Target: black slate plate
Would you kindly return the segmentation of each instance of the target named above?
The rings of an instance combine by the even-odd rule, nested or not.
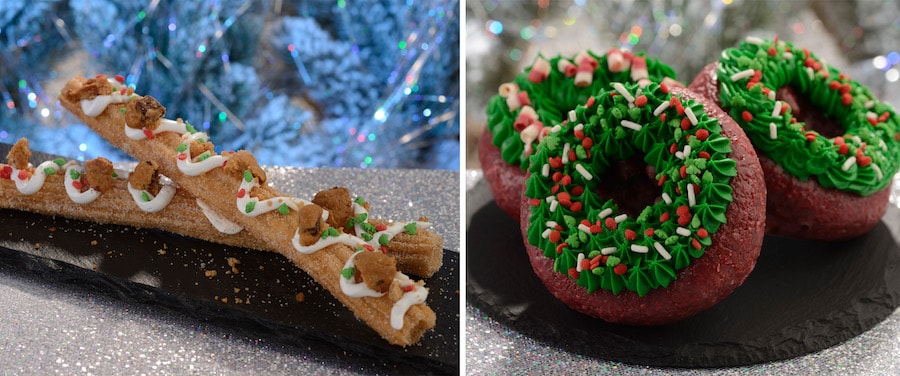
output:
[[[51,282],[60,282],[111,295],[130,303],[157,304],[234,331],[237,335],[267,339],[288,345],[308,347],[324,341],[332,346],[336,358],[345,357],[348,351],[370,357],[378,369],[407,373],[458,374],[459,364],[459,254],[444,250],[444,265],[436,275],[426,280],[430,290],[428,302],[437,315],[438,325],[417,344],[406,348],[389,345],[303,272],[279,254],[214,244],[161,231],[92,223],[11,210],[0,209],[0,263],[13,268],[16,273],[27,271]],[[239,260],[235,274],[228,262],[229,257]],[[208,270],[216,270],[216,277],[206,276]],[[303,302],[297,301],[297,293],[304,293]]]
[[[882,222],[870,233],[852,240],[839,242],[814,242],[766,236],[757,266],[742,286],[719,304],[695,316],[677,323],[659,327],[636,327],[610,324],[572,310],[554,298],[534,274],[523,247],[518,224],[492,202],[475,209],[468,224],[467,239],[467,301],[500,322],[530,337],[571,352],[613,361],[652,366],[675,367],[729,367],[787,359],[822,350],[847,340],[869,329],[893,313],[900,304],[900,247],[896,242],[900,210],[891,207]]]

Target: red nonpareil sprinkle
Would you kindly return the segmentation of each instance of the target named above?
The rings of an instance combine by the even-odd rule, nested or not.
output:
[[[874,126],[878,124],[878,119],[876,118],[868,118],[867,116],[867,120],[870,124],[870,125]]]
[[[587,99],[585,106],[589,108],[593,106],[595,103],[595,98],[592,96]]]
[[[580,196],[584,191],[584,187],[580,186],[574,186],[570,191],[571,194],[575,196]]]
[[[777,53],[776,47],[772,46],[770,47],[769,47],[767,51],[768,55],[774,57]]]
[[[591,234],[597,234],[602,232],[602,227],[599,223],[599,221],[598,219],[598,223],[590,226],[590,230]]]
[[[872,160],[870,156],[861,155],[857,157],[857,164],[861,167],[866,167],[871,164]]]
[[[386,245],[382,245],[381,244],[380,249],[383,254],[387,254],[388,252],[387,246]]]
[[[688,206],[686,205],[680,205],[676,210],[676,214],[680,216],[687,215],[685,214],[690,214],[690,210]]]
[[[246,194],[246,190],[243,188],[241,188],[237,193],[237,198],[243,198]]]
[[[674,154],[678,151],[676,142],[675,144],[674,142],[673,144],[671,144],[669,148],[670,154]]]
[[[658,222],[663,223],[669,220],[670,219],[670,215],[668,212],[664,212],[660,215],[659,220],[660,221]]]
[[[410,292],[414,290],[415,289],[415,285],[413,284],[411,284],[406,286],[401,289],[405,292]]]
[[[604,265],[606,265],[607,262],[609,257],[608,255],[601,255],[600,258],[600,262]]]
[[[368,244],[363,244],[363,248],[367,251],[372,252],[374,251],[374,247]]]
[[[4,165],[0,170],[0,178],[5,179],[10,179],[13,170],[11,166],[7,165]]]
[[[589,137],[584,137],[586,138],[582,139],[582,147],[586,149],[590,149],[593,145],[593,142],[591,138]]]
[[[628,268],[625,264],[621,264],[621,263],[616,265],[613,269],[614,273],[617,275],[623,275],[627,272]]]
[[[387,226],[383,224],[378,224],[380,225],[376,225],[375,229],[377,230],[375,231],[385,231],[387,228]]]
[[[557,157],[550,157],[548,161],[551,167],[554,168],[561,168],[563,164],[561,158]]]
[[[602,256],[596,256],[596,257],[592,259],[591,258],[589,263],[590,269],[594,269],[598,267],[599,267],[601,261],[600,258]]]
[[[569,209],[573,212],[580,212],[583,208],[583,204],[580,202],[576,201],[572,203]]]
[[[708,160],[712,157],[710,155],[708,152],[704,151],[700,151],[699,153],[698,151],[698,157]]]
[[[682,130],[689,130],[692,125],[690,119],[686,118],[682,118],[680,126]]]
[[[120,83],[124,83],[125,81],[125,77],[117,74],[114,78],[115,78],[116,81]]]
[[[103,74],[97,74],[95,77],[98,79],[104,79],[107,77]]]
[[[660,186],[661,187],[666,181],[668,177],[668,175],[662,175],[660,179],[658,179],[658,186]]]
[[[691,238],[691,244],[696,250],[700,250],[701,249],[701,245],[697,239],[695,238]]]
[[[889,119],[890,115],[891,114],[887,111],[884,111],[878,118],[879,122],[884,122]]]
[[[829,88],[832,90],[836,90],[840,89],[841,85],[841,82],[834,80],[829,83]]]
[[[551,193],[553,194],[557,194],[561,188],[561,185],[559,184],[555,184],[551,189]]]
[[[669,93],[669,89],[667,85],[663,82],[664,83],[660,83],[659,86],[660,90],[665,94],[667,94]]]
[[[556,250],[557,254],[561,254],[564,248],[569,246],[565,242],[558,245],[557,244]]]
[[[701,128],[695,133],[695,135],[699,140],[704,141],[709,137],[709,131]]]
[[[842,85],[839,91],[842,94],[849,94],[851,90],[851,88],[850,84],[846,83]]]
[[[552,178],[553,182],[557,182],[557,184],[561,180],[563,175],[562,173],[557,171],[553,173]]]
[[[686,170],[687,166],[686,165],[682,165],[679,170],[679,175],[680,173],[681,178],[686,178],[687,172],[686,174]]]
[[[645,95],[641,95],[637,97],[634,102],[635,106],[640,107],[642,107],[646,105],[648,101],[647,97]]]
[[[577,158],[577,156],[574,150],[570,149],[568,152],[569,161],[575,161]]]
[[[583,130],[575,130],[573,133],[578,140],[583,140],[585,136]]]
[[[750,80],[751,81],[755,83],[760,81],[762,77],[762,71],[758,70],[755,70]]]
[[[616,230],[618,225],[618,224],[612,217],[608,217],[605,219],[605,223],[606,227],[612,230]]]
[[[896,133],[895,133],[894,137],[894,141],[900,141],[900,132]]]
[[[567,192],[561,192],[557,195],[557,199],[560,203],[562,205],[566,207],[570,206],[572,202],[571,201],[571,197],[569,193]]]
[[[688,225],[691,221],[692,217],[689,213],[684,215],[679,215],[678,222],[679,225],[684,226]]]
[[[580,223],[582,225],[587,226],[585,227],[590,227],[591,225],[590,221],[586,219],[582,219]]]
[[[644,231],[644,235],[648,237],[650,237],[654,235],[655,231],[652,227],[650,228],[649,228]]]
[[[660,121],[664,123],[665,121],[666,123],[666,113],[662,113],[661,115],[660,113]]]
[[[741,115],[742,119],[747,122],[749,122],[753,120],[753,115],[748,111],[743,111]]]
[[[570,175],[565,175],[561,178],[560,182],[563,186],[567,186],[572,183],[572,179]]]
[[[579,272],[573,267],[574,268],[570,268],[568,272],[569,277],[573,279],[578,279],[579,277]]]
[[[71,184],[74,188],[80,191],[81,190],[83,186],[81,182],[77,180],[73,180]]]
[[[552,243],[558,243],[560,239],[561,235],[557,230],[552,230],[549,235],[548,240]]]
[[[187,154],[185,153],[180,153],[177,158],[180,160],[186,160],[187,158]]]
[[[701,227],[697,230],[696,234],[702,239],[706,238],[709,235],[707,230],[706,229]]]
[[[143,132],[145,136],[149,139],[154,139],[155,137],[155,133],[150,129],[143,129]]]
[[[530,200],[530,204],[532,207],[536,207],[540,205],[541,201],[542,200],[538,199],[535,198]]]
[[[23,181],[26,180],[30,177],[30,173],[26,170],[20,170],[17,175],[18,179]]]
[[[791,109],[790,105],[788,103],[784,102],[783,103],[781,109],[780,114],[783,115],[789,110]]]
[[[630,229],[626,229],[624,233],[625,239],[629,241],[633,241],[636,239],[637,235],[634,231]]]
[[[670,101],[671,105],[674,105],[679,116],[683,116],[684,114],[684,108],[679,98],[674,96],[673,96],[671,100]]]
[[[583,258],[579,264],[581,270],[588,270],[592,269],[591,264],[591,260],[586,258],[584,260]]]
[[[842,95],[841,100],[843,105],[848,106],[852,103],[852,96],[848,93]]]
[[[815,141],[817,136],[816,135],[814,132],[806,132],[805,135],[806,140],[809,142]]]

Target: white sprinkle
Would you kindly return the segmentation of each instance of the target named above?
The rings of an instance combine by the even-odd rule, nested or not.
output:
[[[856,158],[855,156],[851,156],[843,163],[842,168],[843,171],[848,171],[856,162]]]
[[[887,146],[884,141],[883,139],[879,139],[879,145],[882,150],[887,151]]]
[[[661,196],[663,200],[666,204],[671,204],[672,202],[672,200],[670,196],[665,192],[663,192]]]
[[[772,117],[779,117],[781,116],[782,102],[780,101],[776,101],[775,104],[772,114]]]
[[[623,221],[628,218],[627,214],[621,214],[613,218],[616,223],[620,223]]]
[[[654,246],[654,247],[659,254],[666,260],[670,260],[671,259],[671,255],[669,253],[661,243],[655,241]]]
[[[730,78],[731,78],[732,82],[740,80],[745,78],[752,77],[754,73],[754,69],[748,69],[732,74]]]
[[[774,139],[773,140],[777,138],[777,127],[775,123],[770,123],[769,126],[769,133],[770,139]]]
[[[582,175],[586,180],[592,180],[592,176],[585,168],[582,164],[576,164],[575,169],[578,173]]]
[[[685,236],[689,236],[691,235],[691,231],[689,229],[682,227],[678,226],[675,231],[678,235]]]
[[[762,38],[752,36],[748,36],[747,38],[746,36],[746,42],[757,45],[761,45],[764,42]]]
[[[784,52],[782,55],[784,59],[791,59],[793,58],[793,54],[790,52]]]
[[[561,157],[563,164],[567,164],[569,160],[569,151],[571,147],[570,143],[565,143],[562,152]]]
[[[549,177],[550,166],[549,164],[545,164],[542,166],[542,170],[541,172],[543,177]]]
[[[806,67],[806,70],[808,74],[810,80],[814,80],[814,72],[812,68],[810,67]]]
[[[578,229],[583,232],[588,233],[590,233],[591,232],[590,227],[582,223],[581,222],[578,226]]]
[[[574,131],[578,131],[583,130],[584,126],[584,124],[582,123],[578,123],[573,129]]]
[[[726,59],[726,61],[729,57],[727,53],[726,54],[726,50],[723,50],[720,54],[720,55],[722,59]]]
[[[872,108],[874,105],[874,101],[872,100],[868,100],[864,105],[865,108],[868,109]]]
[[[877,119],[878,117],[878,115],[873,112],[869,111],[866,114],[867,119]]]
[[[549,203],[553,201],[556,201],[556,197],[554,196],[549,196],[545,198],[545,200],[548,204]]]
[[[770,90],[767,95],[768,99],[772,101],[774,101],[776,98],[776,91],[774,90]]]
[[[599,219],[603,219],[613,213],[613,210],[610,208],[605,208],[607,209],[603,209],[598,215]]]
[[[545,224],[545,226],[549,228],[553,228],[557,226],[558,224],[557,222],[553,221],[546,221]]]
[[[640,245],[636,244],[631,244],[630,248],[632,252],[639,253],[648,253],[649,249],[647,246]]]
[[[550,206],[549,208],[550,212],[555,212],[555,210],[557,207],[559,203],[559,202],[555,200],[551,202],[550,201]]]
[[[688,183],[686,189],[687,190],[689,207],[692,207],[696,205],[696,199],[694,191],[694,186],[692,183]]]
[[[689,157],[692,149],[689,144],[686,144],[683,149],[682,153],[685,158]]]
[[[851,136],[851,138],[858,144],[862,144],[862,141],[860,137],[856,135]]]
[[[555,125],[551,128],[551,132],[558,133],[561,129],[561,127],[558,123],[557,125]]]
[[[579,272],[583,271],[582,270],[581,265],[581,261],[583,261],[585,257],[586,256],[582,253],[579,253],[577,257],[576,267],[576,271]]]
[[[685,113],[690,121],[692,125],[696,126],[698,124],[698,120],[693,112],[689,107],[685,107]]]
[[[575,122],[577,118],[576,111],[574,110],[570,110],[568,113],[568,118],[570,122]]]
[[[606,248],[602,248],[600,251],[602,255],[609,255],[616,252],[619,249],[616,247],[604,247]]]
[[[552,231],[552,230],[548,228],[549,229],[545,229],[542,233],[542,238],[547,239]]]
[[[636,131],[640,131],[642,127],[640,124],[635,123],[628,120],[622,120],[621,123],[622,126]]]
[[[634,102],[634,97],[631,93],[627,91],[623,84],[619,83],[620,82],[616,82],[612,84],[613,88],[626,99],[629,103]]]
[[[659,106],[654,109],[653,114],[654,116],[658,116],[669,107],[669,102],[667,101],[663,101]]]
[[[877,177],[877,179],[881,180],[883,178],[883,174],[880,168],[877,164],[874,163],[870,164],[870,165],[873,170],[875,170]]]
[[[677,158],[683,160],[685,159],[685,156],[683,152],[681,151],[676,151],[675,156]]]

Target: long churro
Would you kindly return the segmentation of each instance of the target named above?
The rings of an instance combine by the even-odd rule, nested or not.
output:
[[[241,227],[224,219],[184,190],[178,189],[175,183],[164,182],[155,165],[149,162],[138,163],[133,170],[114,169],[104,158],[93,159],[81,166],[75,162],[62,159],[44,162],[40,172],[29,164],[30,149],[27,140],[22,138],[12,147],[8,156],[9,164],[0,163],[0,207],[34,212],[96,222],[159,229],[185,236],[223,244],[248,248],[261,247],[259,239],[243,232]],[[397,270],[426,278],[434,274],[441,266],[442,238],[426,229],[421,229],[414,235],[404,232],[392,238],[382,251],[397,260]],[[347,188],[333,188],[319,193],[334,192],[345,197],[339,201],[351,202]],[[391,225],[383,221],[368,218],[369,226]],[[32,182],[27,184],[35,174],[41,175]],[[35,185],[43,178],[41,186]]]
[[[400,272],[394,272],[390,263],[368,261],[358,266],[353,262],[359,250],[376,250],[390,241],[391,237],[402,232],[413,233],[420,227],[427,227],[427,222],[396,223],[383,228],[367,229],[366,215],[362,204],[353,203],[353,224],[360,236],[353,236],[328,223],[330,213],[314,203],[288,196],[269,186],[265,174],[251,153],[244,151],[217,154],[205,135],[183,121],[164,119],[165,108],[151,97],[137,95],[122,83],[124,79],[109,79],[102,75],[91,79],[76,77],[67,83],[59,98],[62,105],[108,141],[138,159],[151,161],[159,166],[159,171],[205,203],[215,212],[257,237],[265,246],[282,254],[308,273],[327,290],[390,343],[404,346],[415,343],[425,331],[435,326],[435,314],[425,303],[427,290],[421,281],[415,282]],[[382,279],[386,272],[394,276],[386,289],[379,291],[371,287],[372,278]]]

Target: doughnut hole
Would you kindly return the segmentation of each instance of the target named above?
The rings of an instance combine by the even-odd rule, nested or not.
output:
[[[600,183],[595,191],[603,200],[613,200],[620,210],[632,217],[636,217],[643,211],[645,207],[653,205],[658,200],[662,193],[655,179],[656,172],[654,167],[647,165],[644,161],[644,155],[635,155],[628,159],[615,161],[604,173],[599,175]]]
[[[800,93],[792,87],[787,86],[776,90],[776,99],[783,101],[790,105],[791,110],[797,121],[805,123],[805,130],[814,130],[825,137],[831,139],[845,134],[845,130],[838,122],[831,118],[827,117],[822,109],[815,105],[804,95]]]

